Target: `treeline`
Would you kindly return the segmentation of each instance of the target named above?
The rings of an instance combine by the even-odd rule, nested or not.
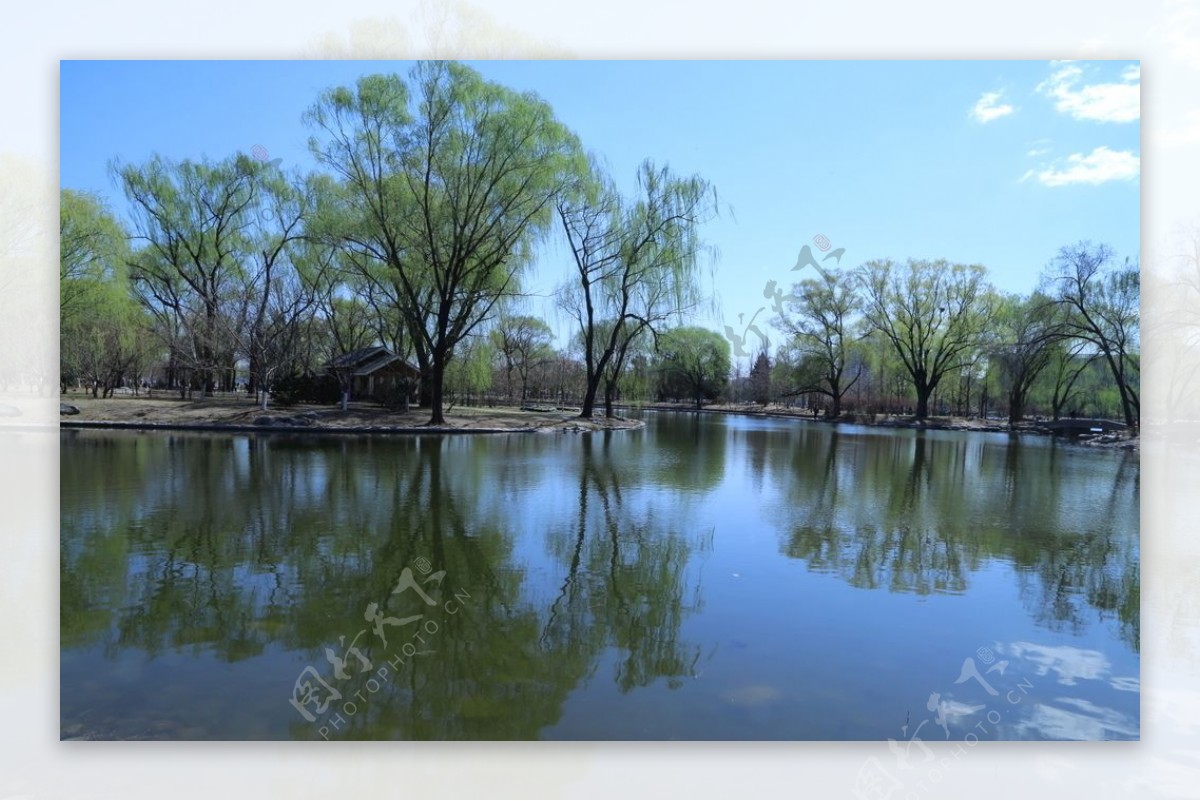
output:
[[[235,390],[242,375],[265,407],[271,388],[282,379],[321,373],[337,356],[380,343],[418,366],[420,403],[441,423],[447,390],[468,395],[485,391],[502,371],[508,393],[515,387],[577,399],[589,417],[599,396],[611,407],[621,377],[637,349],[702,302],[698,278],[705,249],[697,230],[718,209],[713,188],[698,176],[679,176],[646,160],[633,195],[622,195],[600,165],[540,99],[487,81],[464,64],[422,61],[407,76],[371,75],[321,93],[303,118],[320,171],[304,176],[243,153],[221,161],[171,161],[157,156],[143,164],[111,164],[129,205],[128,229],[99,198],[67,190],[62,193],[61,330],[62,384],[104,393],[149,382],[188,394]],[[558,302],[576,321],[576,346],[548,359],[546,331],[521,316],[523,281],[541,242],[556,230],[570,243],[574,276],[557,289]]]
[[[374,74],[322,92],[302,117],[319,170],[305,175],[244,153],[220,161],[151,159],[147,163],[110,165],[129,207],[124,222],[98,197],[65,189],[61,198],[61,384],[107,395],[119,387],[155,386],[188,396],[245,389],[265,408],[269,397],[294,398],[332,375],[345,405],[353,382],[349,371],[328,369],[340,355],[382,344],[417,367],[419,402],[439,424],[448,403],[493,399],[578,405],[585,418],[622,400],[675,399],[696,404],[750,394],[760,402],[822,396],[827,414],[911,404],[919,417],[949,406],[960,412],[1003,396],[1015,419],[1050,395],[1056,412],[1071,407],[1101,375],[1097,404],[1115,394],[1126,420],[1137,420],[1137,267],[1116,267],[1107,247],[1064,248],[1042,290],[1028,297],[1004,296],[987,287],[983,269],[939,262],[871,262],[854,271],[826,271],[776,299],[777,325],[788,341],[771,359],[764,351],[747,378],[731,377],[728,339],[685,323],[707,303],[702,283],[711,252],[699,232],[719,212],[716,191],[705,179],[644,161],[632,192],[621,193],[606,170],[540,98],[490,82],[458,62],[420,62],[406,76]],[[527,312],[524,282],[544,242],[553,235],[567,244],[567,277],[555,290],[556,304],[573,326],[569,345],[556,349],[550,325]]]
[[[1129,260],[1119,263],[1110,247],[1083,242],[1060,249],[1043,272],[1038,289],[1027,295],[1000,292],[988,283],[985,267],[937,261],[871,261],[853,270],[819,270],[819,277],[803,281],[777,303],[773,325],[788,337],[772,365],[761,354],[747,378],[748,390],[758,400],[803,396],[835,418],[848,408],[860,412],[907,412],[923,419],[931,414],[984,415],[1002,409],[1014,424],[1033,411],[1053,417],[1081,413],[1116,417],[1135,428],[1140,420],[1139,267]]]

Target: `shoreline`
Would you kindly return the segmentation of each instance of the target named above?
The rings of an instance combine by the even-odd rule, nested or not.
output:
[[[692,404],[647,404],[643,405],[618,405],[614,407],[625,410],[675,412],[735,415],[768,419],[781,419],[828,425],[857,425],[869,428],[889,428],[987,433],[1024,434],[1057,438],[1086,447],[1140,450],[1140,433],[1131,437],[1121,433],[1075,437],[1059,434],[1048,428],[1043,422],[1030,421],[1013,428],[1006,423],[980,421],[974,418],[946,417],[933,417],[920,420],[908,415],[871,415],[875,420],[861,419],[867,415],[844,415],[835,419],[831,419],[777,409],[741,408],[716,405],[697,409]]]
[[[160,423],[117,421],[60,420],[60,428],[81,430],[94,429],[152,431],[172,431],[252,433],[363,434],[420,434],[433,435],[456,434],[495,434],[548,432],[555,429],[548,427],[521,427],[517,428],[384,426],[260,425],[209,423]],[[630,428],[609,430],[634,430]]]
[[[60,414],[60,430],[190,431],[199,433],[374,434],[396,435],[509,434],[640,430],[646,421],[623,417],[605,418],[601,412],[589,420],[582,419],[572,407],[539,408],[535,406],[456,407],[446,414],[446,425],[428,426],[428,410],[416,408],[405,413],[389,411],[380,407],[354,404],[346,412],[337,407],[277,407],[266,410],[240,399],[216,398],[193,400],[129,397],[104,399],[60,397],[60,403],[78,407],[79,415]],[[954,417],[936,417],[919,420],[907,415],[846,415],[832,420],[778,408],[751,406],[711,405],[697,410],[692,404],[658,404],[614,406],[624,413],[645,411],[739,416],[831,425],[859,425],[870,428],[1022,434],[1052,437],[1086,447],[1140,450],[1140,437],[1118,432],[1069,436],[1049,430],[1042,421],[1030,421],[1013,428],[1002,422]]]
[[[621,417],[583,419],[569,408],[458,407],[445,413],[446,424],[433,426],[427,423],[429,412],[425,408],[396,413],[376,406],[353,404],[345,412],[339,407],[274,407],[264,411],[257,405],[237,399],[222,398],[195,400],[128,398],[95,399],[60,397],[60,430],[189,431],[203,433],[368,434],[404,435],[509,434],[608,431],[631,431],[643,428],[645,422]],[[79,409],[77,414],[61,413],[64,404]]]

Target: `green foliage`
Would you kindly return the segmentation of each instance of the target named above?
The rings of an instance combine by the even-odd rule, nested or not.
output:
[[[658,349],[660,378],[659,389],[660,398],[668,399],[690,398],[700,408],[704,400],[713,400],[721,396],[727,385],[731,366],[729,341],[717,333],[700,327],[681,327],[669,331],[660,336]]]
[[[145,309],[155,318],[155,330],[174,362],[197,375],[207,392],[216,389],[218,371],[232,363],[235,346],[227,337],[230,326],[222,317],[222,305],[231,299],[247,276],[253,239],[251,229],[256,202],[258,166],[250,158],[236,157],[217,162],[184,160],[177,163],[157,155],[141,166],[113,163],[112,170],[129,200],[134,233],[141,246],[130,255],[131,275],[136,294]]]
[[[106,396],[123,384],[136,385],[139,367],[149,352],[143,333],[149,325],[132,299],[126,266],[129,250],[125,229],[98,197],[63,189],[60,199],[60,370],[62,387],[79,384]]]
[[[689,510],[653,501],[650,508],[632,501],[627,464],[596,436],[579,439],[582,457],[564,500],[587,498],[548,518],[531,519],[503,493],[480,494],[479,482],[511,467],[511,460],[458,459],[460,447],[446,437],[385,437],[371,442],[377,458],[353,458],[328,442],[324,491],[311,491],[313,448],[286,437],[253,437],[241,452],[225,439],[104,437],[105,448],[75,438],[64,444],[61,573],[64,649],[90,646],[111,655],[137,654],[140,659],[199,652],[227,664],[279,649],[298,655],[295,665],[281,659],[264,681],[281,687],[278,703],[295,722],[294,738],[315,733],[283,700],[304,664],[312,664],[332,681],[325,648],[344,653],[346,628],[360,618],[369,599],[390,600],[389,615],[405,616],[423,611],[412,593],[389,595],[405,568],[423,555],[447,575],[443,585],[424,587],[442,603],[468,594],[437,617],[436,660],[407,659],[338,736],[367,739],[532,739],[560,718],[564,699],[595,676],[594,664],[616,648],[622,655],[610,680],[613,691],[625,692],[696,674],[700,648],[683,634],[698,601],[688,590],[690,556],[708,546]],[[704,445],[671,448],[672,480],[694,487],[688,475],[721,476],[725,437],[708,435]],[[517,545],[524,530],[544,541],[559,597],[532,597]],[[412,629],[388,627],[390,649],[374,640],[363,652],[381,666]],[[554,464],[537,458],[528,465],[533,481],[562,476]],[[351,669],[352,678],[338,687],[351,698],[374,673]],[[82,712],[95,703],[67,692],[63,715]],[[259,582],[238,580],[246,572],[293,590],[264,593]],[[163,561],[161,572],[141,569],[148,553]],[[288,728],[271,728],[272,736],[289,737]]]
[[[1028,297],[1013,295],[998,295],[992,305],[993,312],[987,326],[986,350],[996,364],[1002,385],[1007,388],[1007,400],[1010,424],[1015,424],[1023,418],[1028,397],[1037,379],[1050,364],[1054,354],[1054,347],[1063,339],[1063,331],[1058,307],[1047,297],[1038,292]]]
[[[1132,428],[1138,425],[1140,417],[1140,293],[1139,268],[1128,260],[1122,265],[1115,265],[1115,254],[1109,246],[1080,242],[1062,248],[1047,270],[1045,282],[1063,314],[1063,328],[1068,335],[1089,345],[1108,366],[1118,392],[1126,424]]]
[[[478,396],[487,391],[491,387],[492,373],[491,366],[495,358],[495,349],[486,337],[474,336],[461,341],[452,359],[448,363],[445,378],[447,393],[459,402]]]
[[[87,299],[87,309],[80,309],[60,324],[60,349],[61,381],[64,391],[68,386],[77,384],[92,390],[94,395],[108,397],[117,386],[136,386],[140,377],[138,371],[152,351],[143,334],[148,326],[145,316],[132,300],[124,281],[86,281],[91,286],[78,297]]]
[[[631,201],[620,197],[603,171],[592,161],[590,176],[581,178],[558,198],[557,209],[573,258],[577,276],[559,287],[558,303],[575,320],[582,340],[587,382],[581,416],[590,418],[599,384],[604,380],[607,412],[611,414],[612,400],[629,357],[631,346],[643,335],[655,336],[668,321],[698,308],[703,300],[699,281],[702,256],[709,251],[699,236],[700,225],[718,212],[715,189],[699,176],[681,177],[647,159],[638,170],[638,193]]]
[[[341,205],[343,218],[360,221],[338,233],[364,271],[383,265],[390,272],[419,363],[430,377],[431,422],[442,423],[442,397],[447,367],[457,346],[488,318],[498,301],[519,291],[520,277],[532,260],[533,246],[550,227],[553,199],[575,166],[579,147],[574,135],[556,120],[550,107],[539,99],[487,81],[471,68],[452,62],[420,62],[410,73],[411,92],[398,76],[369,76],[359,80],[354,91],[344,88],[327,91],[305,117],[323,135],[310,141],[315,156],[336,172],[348,189]]]
[[[822,272],[821,279],[808,279],[797,284],[773,324],[789,335],[803,369],[796,376],[795,392],[815,392],[830,397],[829,415],[835,417],[841,413],[842,398],[862,376],[861,360],[855,364],[856,369],[848,374],[855,345],[854,318],[861,305],[858,276],[834,270]]]
[[[352,350],[379,342],[419,366],[422,402],[439,422],[446,388],[470,396],[490,385],[492,371],[510,397],[583,396],[582,415],[591,416],[601,388],[609,415],[615,400],[647,397],[663,390],[656,349],[669,328],[705,306],[704,273],[715,253],[702,239],[703,224],[719,213],[715,188],[707,181],[646,160],[637,168],[637,190],[620,194],[604,169],[540,98],[487,81],[472,68],[453,62],[419,62],[407,75],[377,74],[321,92],[303,118],[311,130],[310,148],[325,171],[301,178],[242,154],[219,161],[152,158],[138,165],[111,166],[129,204],[129,232],[99,198],[65,189],[61,197],[62,380],[104,388],[153,368],[174,387],[230,388],[236,371],[249,372],[256,389],[270,389],[280,375],[301,376]],[[990,290],[984,267],[937,260],[871,261],[851,271],[827,270],[775,296],[775,324],[788,337],[773,366],[763,353],[745,379],[755,400],[799,399],[837,416],[843,402],[857,411],[1007,411],[1014,423],[1025,413],[1060,412],[1075,405],[1118,412],[1135,426],[1140,412],[1139,274],[1136,262],[1117,263],[1108,246],[1079,243],[1059,251],[1036,294],[1008,296]],[[571,255],[572,277],[557,288],[557,303],[573,319],[579,363],[553,352],[550,327],[535,317],[511,313],[535,254],[554,224],[561,224]]]
[[[928,261],[910,259],[906,265],[898,265],[889,260],[871,261],[861,267],[859,272],[865,297],[864,315],[871,326],[885,337],[895,350],[912,382],[917,398],[916,416],[922,418],[929,414],[929,398],[946,375],[962,366],[980,342],[980,335],[991,311],[987,308],[986,269],[979,265],[950,264],[944,260]]]
[[[552,360],[555,356],[552,345],[553,333],[549,325],[540,319],[526,315],[513,315],[503,314],[489,334],[489,340],[505,374],[504,391],[511,398],[517,396],[522,401],[526,399],[530,374],[540,366]],[[513,378],[519,381],[519,396]]]
[[[103,304],[106,300],[93,295],[98,288],[123,282],[127,276],[128,236],[124,228],[101,199],[91,194],[65,189],[60,192],[60,321],[67,322],[78,313],[95,314],[95,304]]]

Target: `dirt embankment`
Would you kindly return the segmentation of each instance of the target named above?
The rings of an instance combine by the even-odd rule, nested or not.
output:
[[[60,402],[79,409],[78,414],[60,414],[61,422],[68,427],[89,427],[239,430],[327,430],[340,432],[391,433],[488,433],[617,430],[637,429],[643,426],[642,422],[621,417],[581,419],[578,410],[539,407],[535,409],[454,407],[445,413],[446,425],[428,426],[429,412],[425,408],[396,413],[368,404],[351,404],[346,412],[337,407],[301,405],[290,407],[270,406],[267,412],[245,399],[217,398],[182,400],[171,398],[122,397],[107,399],[94,399],[84,396],[63,396]]]

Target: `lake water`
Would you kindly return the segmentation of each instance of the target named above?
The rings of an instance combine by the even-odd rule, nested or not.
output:
[[[981,739],[1135,739],[1140,736],[1139,465],[1136,453],[1090,449],[1038,437],[878,429],[729,416],[647,412],[640,432],[482,436],[217,435],[69,430],[61,434],[61,726],[64,739],[681,739],[960,740],[972,733]]]

